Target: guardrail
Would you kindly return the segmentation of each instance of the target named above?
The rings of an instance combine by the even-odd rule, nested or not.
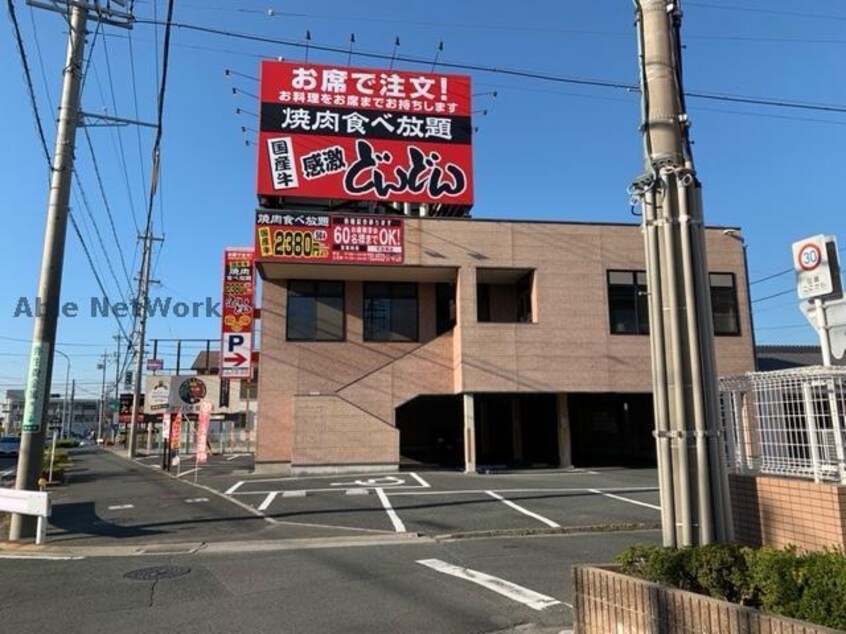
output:
[[[36,545],[42,545],[46,538],[46,519],[51,515],[51,505],[49,493],[45,491],[31,491],[0,488],[0,511],[37,517]]]

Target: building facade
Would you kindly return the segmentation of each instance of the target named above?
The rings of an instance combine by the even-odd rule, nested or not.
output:
[[[402,264],[386,265],[261,261],[257,265],[262,278],[261,372],[259,376],[256,469],[295,474],[394,470],[402,463],[467,469],[650,463],[653,459],[651,373],[643,237],[637,225],[506,221],[459,218],[404,217]],[[719,374],[736,374],[754,369],[742,245],[718,227],[706,231]]]
[[[56,429],[61,431],[64,424],[68,433],[84,435],[96,429],[100,405],[100,399],[68,399],[52,396],[49,401],[47,415],[48,432]],[[0,411],[0,423],[5,433],[19,434],[23,418],[25,400],[24,395],[24,390],[7,390],[5,400]]]

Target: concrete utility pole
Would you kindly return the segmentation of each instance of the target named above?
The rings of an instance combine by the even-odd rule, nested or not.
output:
[[[635,181],[631,189],[641,203],[647,266],[655,423],[664,544],[671,547],[730,540],[732,532],[726,469],[719,429],[719,414],[713,339],[713,327],[701,200],[701,186],[695,174],[688,136],[688,122],[682,85],[680,27],[682,14],[679,0],[635,0],[640,55],[645,173]]]
[[[105,388],[108,353],[105,350],[101,357],[101,361],[97,365],[97,369],[102,370],[101,388],[100,397],[100,403],[98,416],[97,439],[101,438],[102,436],[103,423],[106,409],[106,392]]]
[[[21,442],[15,486],[15,490],[37,490],[37,481],[41,474],[48,403],[48,392],[52,378],[53,352],[55,348],[69,201],[73,168],[73,155],[79,110],[83,55],[88,9],[74,3],[69,10],[69,31],[56,139],[50,178],[50,185],[44,243],[37,296],[45,307],[44,314],[35,315],[26,390]],[[36,518],[13,513],[8,537],[12,541],[34,536],[36,532]]]

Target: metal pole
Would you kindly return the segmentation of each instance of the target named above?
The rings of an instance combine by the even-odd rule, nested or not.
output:
[[[41,472],[45,434],[44,421],[47,415],[48,393],[52,377],[52,361],[58,317],[68,213],[68,207],[73,169],[73,153],[78,120],[87,9],[74,3],[70,8],[68,41],[53,160],[50,177],[50,185],[43,251],[37,296],[45,307],[44,313],[35,316],[27,381],[20,453],[15,486],[15,490],[37,490],[37,481]],[[34,536],[38,523],[30,516],[12,514],[8,540],[13,541]]]
[[[71,382],[71,394],[69,407],[68,420],[68,434],[70,435],[72,431],[72,428],[75,405],[75,378]]]
[[[832,364],[830,341],[828,329],[827,318],[825,311],[825,306],[820,298],[815,298],[814,303],[821,346],[823,365],[830,368]]]
[[[105,402],[106,396],[105,387],[107,356],[105,350],[101,358],[102,360],[100,364],[98,364],[98,369],[102,370],[100,401],[98,420],[98,438],[102,436],[102,431],[105,409]]]
[[[66,369],[65,390],[61,418],[62,416],[61,431],[62,438],[67,435],[67,415],[68,401],[70,382],[69,376],[71,365],[69,357],[64,353],[57,349],[56,348],[55,353],[61,355],[66,361]]]

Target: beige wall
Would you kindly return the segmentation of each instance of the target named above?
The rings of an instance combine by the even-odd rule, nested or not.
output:
[[[257,461],[305,464],[345,462],[344,452],[316,450],[314,443],[294,443],[293,439],[309,435],[299,426],[319,424],[314,420],[354,416],[349,407],[360,412],[361,443],[348,433],[349,461],[385,462],[396,459],[396,450],[374,456],[362,446],[371,431],[384,441],[383,425],[394,426],[394,408],[417,395],[471,392],[650,392],[649,337],[609,334],[606,270],[611,269],[644,269],[643,242],[639,226],[407,218],[405,225],[405,264],[401,267],[372,267],[364,272],[376,280],[388,273],[406,280],[425,279],[425,271],[457,269],[457,327],[449,334],[435,339],[435,286],[429,282],[420,286],[420,343],[371,343],[362,341],[361,296],[361,266],[356,270],[340,265],[274,266],[274,280],[264,280],[262,298],[261,369],[257,437]],[[285,341],[285,278],[346,279],[346,342],[290,343]],[[519,268],[535,270],[534,323],[476,323],[476,268]],[[741,244],[718,229],[707,231],[709,271],[735,271],[742,336],[717,338],[718,369],[721,374],[735,374],[753,369]],[[294,414],[295,397],[335,395],[306,417],[299,400]]]

